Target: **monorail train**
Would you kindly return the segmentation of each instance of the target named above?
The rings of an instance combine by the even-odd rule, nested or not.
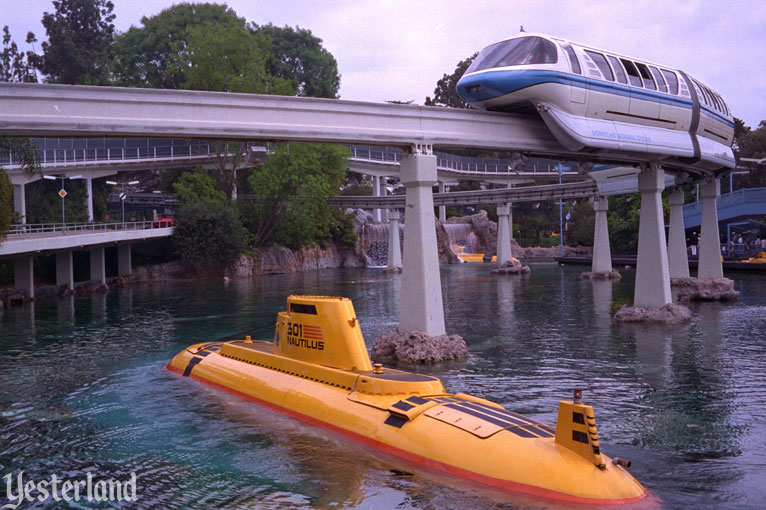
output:
[[[684,164],[715,170],[735,167],[735,160],[731,147],[734,134],[734,121],[727,104],[720,95],[683,71],[582,45],[546,35],[522,33],[482,49],[457,85],[457,93],[474,108],[502,111],[522,111],[535,108],[560,143],[569,151],[603,150],[656,155],[659,160],[673,158]]]

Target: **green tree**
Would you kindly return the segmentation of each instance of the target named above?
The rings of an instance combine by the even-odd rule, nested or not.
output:
[[[322,40],[312,34],[311,30],[287,27],[282,28],[269,24],[261,26],[253,26],[254,34],[263,36],[267,43],[267,70],[271,75],[288,81],[299,96],[333,98],[337,98],[340,82],[337,63],[335,59],[322,45]]]
[[[573,246],[592,246],[594,239],[595,215],[592,204],[587,201],[579,201],[572,209],[572,214],[570,222],[569,220],[570,233],[566,243]]]
[[[13,199],[12,195],[13,191],[12,184],[8,175],[4,170],[0,169],[0,240],[4,239],[13,220],[13,214],[14,212],[12,207]]]
[[[223,192],[216,188],[215,181],[203,169],[190,172],[185,172],[181,176],[173,185],[175,196],[182,205],[186,204],[203,203],[224,203],[226,200],[226,196]]]
[[[187,203],[180,207],[175,217],[176,223],[173,241],[185,265],[191,269],[203,274],[219,273],[236,260],[244,247],[244,232],[236,211],[229,203],[200,201]]]
[[[639,212],[641,204],[640,193],[634,193],[629,195],[615,195],[609,197],[609,206],[607,214],[607,219],[609,228],[610,248],[614,254],[623,255],[637,254],[639,218]]]
[[[25,52],[20,52],[17,45],[12,39],[8,26],[3,26],[3,47],[2,56],[0,62],[0,82],[16,82],[37,83],[37,76],[35,70],[35,66],[39,58],[32,49]],[[28,32],[26,40],[26,44],[34,44],[36,40],[35,36],[32,32]]]
[[[345,177],[345,167],[349,152],[345,147],[328,145],[300,144],[291,144],[278,147],[267,159],[265,165],[250,176],[250,185],[260,203],[248,211],[245,220],[245,226],[253,235],[254,244],[259,247],[269,242],[274,242],[295,248],[323,242],[333,236],[331,231],[336,220],[326,201],[328,197],[337,196]]]
[[[109,70],[112,59],[112,45],[115,31],[114,24],[113,3],[108,0],[54,0],[55,13],[44,13],[42,21],[48,36],[48,41],[42,43],[43,55],[39,65],[40,71],[47,75],[47,81],[54,83],[98,85],[109,84]]]
[[[288,80],[268,74],[266,67],[265,37],[251,33],[240,23],[217,23],[208,22],[188,28],[188,54],[189,64],[182,87],[186,89],[232,92],[265,93],[292,95],[295,90]]]
[[[113,74],[118,85],[170,89],[181,89],[188,83],[200,84],[202,76],[195,77],[190,83],[188,73],[192,67],[192,53],[196,52],[197,65],[207,69],[207,63],[219,55],[222,49],[236,44],[221,34],[227,30],[241,36],[246,29],[246,20],[238,17],[235,11],[225,5],[181,3],[166,9],[151,17],[143,17],[141,21],[142,27],[132,27],[115,39]],[[204,36],[204,27],[215,27],[214,32],[209,38]],[[235,58],[238,66],[242,58],[236,54]],[[249,44],[243,42],[240,46],[250,48]],[[213,47],[203,50],[207,42]],[[204,90],[221,90],[217,88],[208,88]],[[226,64],[232,69],[237,66]]]
[[[744,122],[735,118],[735,140],[734,147],[738,152],[739,158],[753,158],[757,159],[766,157],[766,121],[761,121],[757,129],[752,129],[744,124]],[[751,170],[749,174],[735,176],[735,189],[742,187],[766,187],[766,172],[760,169]]]
[[[479,53],[475,53],[474,55],[459,62],[455,70],[452,74],[444,74],[442,78],[438,81],[434,93],[434,97],[426,96],[425,106],[443,106],[457,108],[468,108],[468,106],[457,93],[456,87],[457,83]]]

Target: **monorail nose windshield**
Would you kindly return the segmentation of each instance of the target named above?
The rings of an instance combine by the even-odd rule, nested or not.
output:
[[[482,50],[468,69],[465,74],[492,68],[518,65],[535,64],[552,64],[557,62],[557,49],[553,43],[540,37],[530,36],[504,41],[487,47]]]

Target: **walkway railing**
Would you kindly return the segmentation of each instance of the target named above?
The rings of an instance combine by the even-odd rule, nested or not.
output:
[[[145,141],[146,147],[127,147],[41,148],[37,150],[39,161],[45,167],[58,166],[65,167],[99,162],[124,163],[143,161],[175,161],[210,157],[216,154],[216,145],[204,141],[194,142],[187,140],[138,139],[137,142]],[[437,151],[437,167],[441,170],[451,170],[457,172],[496,174],[506,174],[518,172],[527,172],[545,174],[555,174],[557,161],[551,161],[535,158],[522,162],[504,159],[494,159],[460,156]],[[348,146],[354,161],[396,165],[401,161],[403,154],[401,149],[394,147],[360,146]],[[14,160],[12,155],[3,155],[0,159],[0,165],[9,168],[16,168],[20,163]],[[95,143],[100,145],[106,142],[102,139],[79,139],[80,143]],[[70,143],[74,141],[69,139],[54,139]],[[264,144],[269,149],[272,144]]]
[[[766,188],[747,188],[720,195],[717,200],[717,206],[719,210],[724,207],[747,202],[762,202],[766,201]],[[697,201],[683,206],[685,216],[697,213],[701,213],[702,207],[702,201]]]
[[[7,235],[24,235],[44,233],[59,232],[96,231],[144,230],[154,228],[168,228],[164,226],[155,225],[155,221],[136,221],[134,222],[114,222],[92,223],[66,223],[16,224],[11,225]]]

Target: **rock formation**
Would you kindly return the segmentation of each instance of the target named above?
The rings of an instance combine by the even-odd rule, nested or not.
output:
[[[466,343],[463,338],[458,335],[451,335],[429,336],[422,332],[414,331],[401,334],[397,332],[385,333],[379,335],[372,343],[371,358],[377,362],[401,362],[425,364],[466,358],[468,354]]]

